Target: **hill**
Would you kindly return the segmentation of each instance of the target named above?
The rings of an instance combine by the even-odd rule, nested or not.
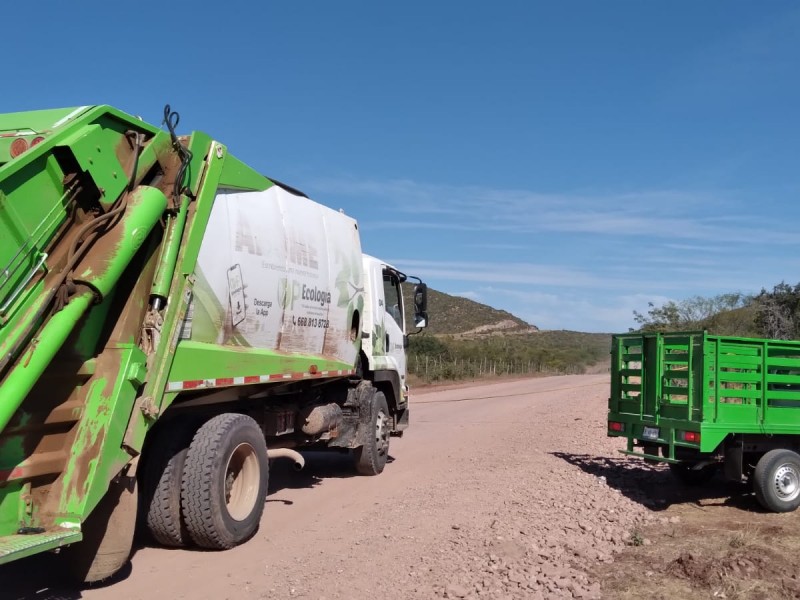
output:
[[[567,331],[544,331],[512,314],[466,298],[449,295],[429,288],[428,299],[429,327],[419,334],[410,336],[408,355],[409,372],[424,381],[441,381],[511,375],[531,375],[539,373],[581,373],[590,370],[605,370],[610,350],[610,335]],[[411,308],[411,301],[409,288],[405,306]]]
[[[455,335],[469,337],[477,335],[530,333],[537,332],[538,328],[508,312],[462,297],[451,295],[428,288],[428,301],[429,325],[426,331],[429,335]],[[412,307],[411,296],[411,286],[404,286],[405,302],[406,307]]]

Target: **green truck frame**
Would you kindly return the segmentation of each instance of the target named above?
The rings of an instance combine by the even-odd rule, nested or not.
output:
[[[256,172],[204,132],[176,135],[177,114],[165,107],[164,130],[107,105],[0,114],[0,564],[57,548],[75,578],[92,582],[112,576],[128,559],[137,521],[162,545],[227,549],[253,536],[262,516],[271,459],[288,458],[301,468],[304,460],[297,447],[321,448],[350,454],[359,474],[379,475],[387,462],[390,436],[401,435],[409,422],[405,351],[408,339],[401,287],[410,278],[390,265],[362,253],[355,220],[307,199],[301,192]],[[247,288],[240,263],[232,259],[205,281],[198,265],[216,254],[203,240],[229,238],[231,257],[242,244],[253,266]],[[426,326],[426,287],[420,280],[414,289],[414,326]],[[278,217],[247,220],[250,210]],[[240,229],[225,229],[238,209]],[[271,331],[265,323],[277,313],[281,317]],[[293,238],[283,220],[294,219]],[[254,343],[268,335],[277,342]],[[216,213],[224,226],[210,224]],[[275,259],[278,245],[286,258]]]
[[[619,334],[612,336],[611,361],[611,391],[608,407],[608,436],[625,438],[628,442],[623,453],[655,462],[666,462],[679,480],[687,484],[708,482],[719,470],[730,481],[750,480],[759,503],[768,510],[778,512],[793,511],[800,505],[800,346],[800,342],[722,336],[701,332]]]

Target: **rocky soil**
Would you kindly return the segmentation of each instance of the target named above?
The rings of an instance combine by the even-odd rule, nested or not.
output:
[[[645,528],[676,518],[654,512],[651,498],[635,488],[641,463],[620,457],[621,441],[606,438],[607,374],[543,378],[425,390],[415,396],[410,428],[403,438],[392,440],[392,461],[379,477],[353,477],[347,456],[311,455],[305,472],[297,474],[279,464],[274,467],[262,528],[251,541],[226,553],[139,547],[129,569],[108,585],[75,591],[51,573],[58,556],[35,557],[0,568],[0,578],[10,598],[275,598],[346,599],[469,598],[473,599],[602,598],[604,581],[596,566],[610,564],[621,549],[650,544]]]
[[[458,460],[449,481],[441,487],[459,490],[458,509],[449,511],[451,531],[445,540],[428,540],[433,556],[421,555],[424,567],[415,584],[413,575],[407,585],[419,597],[470,598],[601,598],[601,582],[593,578],[590,570],[598,563],[611,563],[615,553],[630,544],[649,544],[640,532],[643,525],[657,519],[650,509],[610,485],[596,467],[607,458],[618,456],[619,440],[605,438],[605,379],[579,377],[539,380],[530,395],[505,397],[505,385],[482,389],[485,395],[504,394],[504,398],[483,398],[486,426],[495,425],[480,436],[485,440],[477,455]],[[436,507],[430,507],[431,519],[448,512]],[[531,381],[520,384],[531,389]]]

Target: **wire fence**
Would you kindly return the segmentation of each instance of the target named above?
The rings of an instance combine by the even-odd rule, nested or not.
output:
[[[543,373],[552,374],[579,374],[584,372],[585,368],[583,364],[551,364],[543,361],[527,360],[492,360],[488,358],[474,359],[454,359],[447,357],[426,356],[411,356],[409,362],[409,372],[427,381],[434,381],[464,379],[497,376],[539,374]]]

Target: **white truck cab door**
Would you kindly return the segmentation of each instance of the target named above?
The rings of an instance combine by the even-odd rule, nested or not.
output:
[[[385,335],[384,345],[389,363],[396,367],[400,380],[401,386],[405,387],[406,383],[405,321],[401,283],[396,271],[384,268],[382,273],[383,279],[383,293],[385,305],[385,315],[384,319]]]

